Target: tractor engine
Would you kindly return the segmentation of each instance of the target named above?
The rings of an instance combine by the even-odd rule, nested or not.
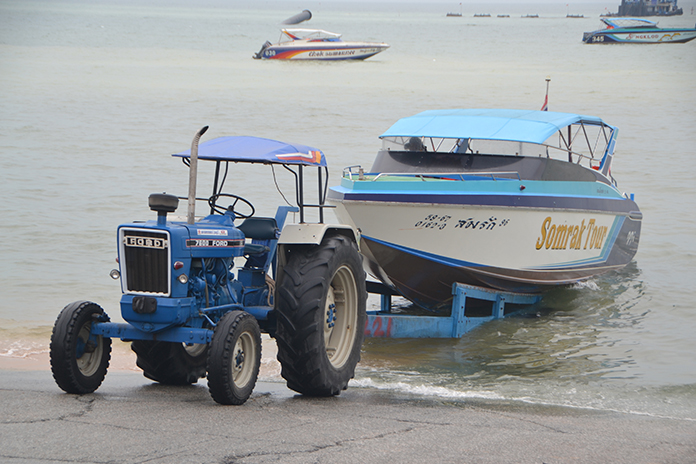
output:
[[[242,289],[240,284],[236,281],[232,271],[234,263],[232,258],[205,258],[192,260],[189,279],[189,291],[190,295],[196,298],[197,306],[201,308],[237,303],[241,302],[240,301]]]

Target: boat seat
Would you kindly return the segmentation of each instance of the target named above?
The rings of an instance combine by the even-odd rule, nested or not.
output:
[[[404,147],[407,151],[418,152],[427,151],[425,146],[419,137],[411,137],[408,142],[404,145]]]

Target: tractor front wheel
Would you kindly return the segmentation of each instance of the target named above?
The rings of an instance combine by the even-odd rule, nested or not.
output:
[[[50,363],[53,376],[59,387],[68,393],[79,394],[92,393],[100,386],[105,377],[109,365],[111,349],[111,339],[100,336],[91,336],[92,323],[97,321],[104,322],[110,321],[108,317],[99,305],[85,301],[78,301],[68,305],[61,311],[54,325],[50,345]]]
[[[211,396],[218,403],[226,405],[241,405],[249,398],[255,386],[260,368],[261,354],[261,346],[260,329],[257,321],[252,315],[243,311],[230,311],[223,316],[215,328],[212,338],[210,351],[208,359],[208,385]]]
[[[311,396],[332,396],[347,388],[348,381],[352,378],[360,356],[366,318],[366,285],[361,256],[354,242],[342,236],[331,236],[324,239],[319,246],[300,246],[289,250],[288,261],[279,277],[276,299],[278,358],[282,368],[281,374],[287,381],[288,387],[300,393]]]

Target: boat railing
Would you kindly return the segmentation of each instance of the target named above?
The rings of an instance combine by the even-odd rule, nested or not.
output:
[[[508,179],[516,177],[519,181],[521,178],[518,171],[487,171],[469,171],[464,173],[448,172],[407,173],[380,173],[371,180],[376,181],[383,177],[412,177],[421,179],[422,181],[433,180],[447,180],[445,179],[459,180],[463,181],[470,177],[489,177],[493,180],[502,179]]]
[[[361,165],[354,165],[346,167],[343,170],[343,178],[347,177],[351,180],[353,180],[353,175],[357,174],[360,180],[363,180],[364,176],[364,171]],[[358,171],[357,173],[352,171],[354,170],[352,169],[357,169]]]
[[[458,180],[463,181],[473,177],[489,177],[493,180],[502,179],[513,179],[522,180],[518,171],[478,171],[456,172],[395,172],[365,173],[361,165],[355,165],[344,168],[343,173],[343,177],[353,181],[353,176],[357,176],[358,180],[366,180],[375,181],[382,180],[388,177],[402,177],[417,178],[423,181],[432,180]]]
[[[509,180],[515,178],[521,180],[519,172],[515,171],[469,171],[467,172],[437,172],[415,173],[389,173],[385,172],[379,173],[370,180],[374,182],[389,177],[402,177],[417,178],[423,181],[434,180],[456,180],[465,181],[472,177],[478,177],[489,178],[492,180],[504,179]]]

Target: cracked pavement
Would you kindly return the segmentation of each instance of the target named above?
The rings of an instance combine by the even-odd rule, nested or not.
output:
[[[296,395],[282,384],[259,382],[250,400],[242,406],[220,406],[211,399],[204,380],[189,388],[156,385],[137,373],[119,372],[109,373],[103,385],[93,394],[78,396],[63,393],[54,383],[50,372],[1,370],[0,375],[0,463],[391,463],[430,462],[505,463],[611,463],[696,462],[696,421],[491,401],[450,401],[354,387],[333,398],[308,398]]]

